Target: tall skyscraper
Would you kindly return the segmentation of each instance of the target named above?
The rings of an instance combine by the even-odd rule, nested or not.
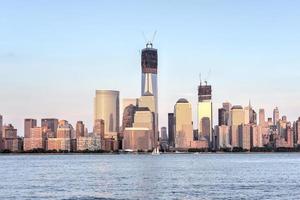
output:
[[[25,119],[24,122],[24,136],[25,138],[29,138],[30,136],[30,129],[36,127],[37,125],[37,120],[35,119]]]
[[[223,102],[222,106],[223,108],[223,110],[224,108],[226,112],[225,113],[225,125],[227,125],[227,127],[230,123],[230,112],[232,107],[231,103],[227,102]]]
[[[266,124],[265,117],[265,110],[261,108],[260,110],[259,108],[259,125],[264,126]]]
[[[188,148],[190,147],[194,137],[193,136],[193,131],[192,112],[192,108],[190,103],[185,99],[181,98],[182,99],[179,99],[175,105],[174,110],[175,130],[175,148]]]
[[[117,139],[117,134],[119,131],[119,91],[107,90],[96,90],[96,95],[94,101],[94,122],[98,119],[100,119],[104,120],[105,133],[105,137],[108,138],[115,137],[113,138]]]
[[[175,147],[175,136],[174,127],[175,129],[174,124],[174,113],[168,113],[168,132],[169,144],[170,146]]]
[[[230,135],[230,139],[232,147],[238,147],[239,145],[239,126],[243,124],[245,121],[244,116],[245,118],[244,110],[242,106],[236,105],[237,106],[233,106],[231,110],[231,120]]]
[[[231,112],[231,123],[232,127],[234,125],[239,125],[243,124],[245,120],[244,119],[245,115],[244,117],[244,112],[243,107],[239,105],[236,105],[232,107]]]
[[[220,126],[224,125],[228,125],[226,123],[226,110],[223,108],[219,108],[218,111],[218,125]]]
[[[280,118],[279,111],[279,110],[277,106],[273,111],[273,125],[276,125]]]
[[[212,106],[212,90],[211,85],[207,85],[207,82],[204,86],[200,81],[200,85],[198,87],[198,129],[199,135],[200,137],[204,137],[207,139],[209,146],[211,146],[213,141],[212,131],[213,127],[213,118],[212,113],[213,115]]]
[[[165,141],[169,140],[168,139],[167,132],[167,128],[165,127],[161,127],[161,131],[160,135],[162,140]]]
[[[152,93],[154,97],[157,105],[157,97],[158,93],[157,88],[157,76],[158,58],[157,49],[154,49],[152,43],[146,43],[146,48],[142,49],[141,59],[142,75],[142,81],[141,94],[142,96],[148,93]]]
[[[158,135],[159,131],[158,126],[158,89],[157,78],[158,58],[157,49],[153,48],[153,44],[149,41],[146,45],[146,48],[142,49],[141,58],[142,77],[141,90],[141,96],[142,96],[139,100],[139,107],[148,107],[147,105],[150,105],[149,110],[154,113],[154,144],[156,145],[159,137]],[[142,100],[144,103],[144,105],[140,105]]]

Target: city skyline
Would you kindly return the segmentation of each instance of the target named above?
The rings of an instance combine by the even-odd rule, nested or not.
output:
[[[299,27],[293,25],[300,19],[297,9],[298,3],[266,2],[253,1],[241,4],[236,2],[233,7],[224,2],[217,5],[213,3],[192,1],[188,4],[176,3],[174,9],[168,10],[167,2],[157,6],[135,2],[129,3],[126,10],[116,7],[116,16],[104,11],[114,5],[107,3],[91,2],[85,5],[87,10],[81,8],[81,2],[76,2],[71,5],[64,3],[59,4],[60,9],[54,9],[58,4],[51,2],[37,3],[33,6],[29,3],[12,1],[0,7],[0,24],[3,29],[0,34],[1,39],[0,56],[0,69],[4,75],[0,80],[0,109],[6,124],[13,123],[18,130],[18,135],[23,135],[23,118],[39,119],[49,117],[69,120],[73,125],[79,120],[84,121],[90,131],[93,126],[93,97],[95,89],[112,89],[120,91],[120,99],[140,96],[140,52],[145,44],[142,34],[143,30],[149,39],[157,29],[157,36],[154,41],[154,47],[158,49],[159,63],[158,83],[159,119],[160,127],[167,126],[167,113],[171,112],[176,101],[180,98],[185,98],[192,104],[193,114],[193,122],[197,122],[197,87],[199,83],[199,72],[205,80],[210,68],[212,73],[208,80],[213,89],[213,109],[214,125],[217,121],[217,110],[225,100],[235,104],[247,105],[250,98],[255,110],[265,107],[266,117],[271,117],[273,108],[278,106],[281,114],[287,115],[289,121],[294,121],[298,118],[300,103],[296,101],[300,96],[297,86],[299,75],[299,62],[297,52],[299,52]],[[141,15],[145,7],[153,9],[153,15],[148,16]],[[130,27],[121,24],[127,20],[132,22]],[[84,18],[75,18],[79,14]],[[125,3],[119,2],[120,8]],[[163,10],[167,13],[163,18]],[[134,17],[140,13],[140,18]]]

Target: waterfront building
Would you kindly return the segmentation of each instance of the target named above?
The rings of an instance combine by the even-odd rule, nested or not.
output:
[[[154,133],[155,123],[155,118],[154,113],[150,111],[148,107],[138,107],[135,113],[134,118],[134,122],[132,127],[144,130],[144,128],[147,128],[147,136],[148,134],[150,135],[149,139],[150,141],[138,141],[145,143],[150,144],[152,148],[156,147],[155,132]],[[145,137],[145,139],[147,138],[149,137]]]
[[[211,85],[207,85],[206,81],[204,86],[200,81],[200,85],[198,87],[198,109],[197,113],[198,119],[198,127],[199,137],[203,137],[207,139],[209,145],[211,148],[213,141],[213,117],[212,112],[213,114],[212,107],[212,90]]]
[[[16,129],[10,124],[2,127],[3,134],[2,137],[3,137],[2,140],[3,149],[8,150],[14,152],[16,152],[22,150],[22,139],[17,137],[17,129]]]
[[[295,123],[295,134],[297,137],[296,143],[299,145],[300,143],[300,116],[297,121]]]
[[[290,122],[288,122],[286,127],[287,137],[287,142],[289,147],[292,148],[294,147],[294,133]]]
[[[77,138],[77,151],[82,151],[86,150],[91,151],[96,151],[101,149],[101,141],[100,137],[96,136],[97,137],[81,137]]]
[[[46,150],[50,150],[63,151],[67,151],[67,152],[71,151],[71,139],[69,138],[48,138],[46,142]]]
[[[174,112],[175,132],[175,148],[182,149],[186,149],[191,147],[191,143],[193,140],[193,132],[192,111],[192,107],[190,103],[185,99],[181,98],[176,103],[174,108]]]
[[[52,118],[43,118],[45,119],[41,119],[41,127],[43,128],[50,129],[55,135],[56,137],[56,133],[58,125],[58,119]]]
[[[168,130],[169,146],[171,147],[175,147],[175,126],[174,117],[174,113],[168,113]]]
[[[230,143],[229,126],[225,125],[220,125],[222,126],[216,126],[215,128],[217,137],[216,146],[217,144],[217,149],[228,148],[230,147]]]
[[[241,124],[243,125],[239,125],[239,147],[243,148],[245,150],[250,150],[251,148],[251,125],[249,124]]]
[[[104,120],[105,127],[104,136],[106,138],[110,138],[112,137],[116,139],[117,138],[117,134],[119,131],[119,91],[109,90],[96,90],[96,94],[94,100],[94,123],[98,119]]]
[[[123,150],[142,151],[149,151],[153,149],[152,140],[152,136],[153,132],[148,128],[136,127],[128,127],[124,130],[123,149]]]
[[[264,142],[263,139],[268,137],[269,128],[267,126],[261,125],[257,125],[259,126],[253,126],[251,131],[252,137],[252,146],[255,147],[262,147],[264,146]]]
[[[24,151],[26,151],[36,149],[46,149],[46,138],[42,127],[35,127],[30,129],[30,137],[28,138],[24,138]]]
[[[36,127],[37,125],[37,120],[35,119],[25,119],[24,122],[24,138],[29,138],[30,136],[30,129]]]

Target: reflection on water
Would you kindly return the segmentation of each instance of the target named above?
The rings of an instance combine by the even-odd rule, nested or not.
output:
[[[300,154],[295,153],[285,154],[182,154],[173,154],[157,156],[145,155],[4,155],[0,156],[0,199],[50,199],[83,200],[143,199],[300,199]]]

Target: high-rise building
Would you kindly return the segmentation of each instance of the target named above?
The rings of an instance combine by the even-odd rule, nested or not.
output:
[[[242,124],[244,125],[240,125],[238,129],[239,131],[239,147],[240,147],[246,150],[250,150],[251,148],[251,125],[249,124]]]
[[[126,127],[131,127],[133,126],[134,118],[135,113],[137,109],[137,106],[131,104],[127,106],[123,111],[122,127],[122,131],[124,131]]]
[[[99,119],[95,120],[94,125],[93,131],[94,135],[94,136],[99,137],[102,139],[104,139],[105,128],[103,127],[105,127],[104,120]]]
[[[218,124],[219,126],[226,125],[227,125],[226,116],[227,118],[226,113],[226,109],[224,108],[219,108],[218,111]]]
[[[174,110],[175,131],[175,148],[187,148],[191,147],[191,144],[193,140],[193,131],[192,112],[192,108],[190,103],[185,99],[181,98],[182,99],[179,99],[175,105]]]
[[[299,146],[300,142],[300,117],[299,117],[295,124],[295,135],[297,135],[297,141],[296,141]]]
[[[267,125],[270,126],[274,125],[273,124],[272,119],[270,116],[267,121]]]
[[[83,122],[81,121],[77,121],[76,126],[76,138],[80,137],[84,137],[85,135],[85,126]]]
[[[3,131],[2,133],[3,125],[3,118],[1,114],[0,116],[0,150],[4,149],[3,148],[3,138],[2,140],[3,136]]]
[[[154,131],[155,129],[155,116],[153,112],[147,107],[138,107],[135,113],[134,118],[133,128],[137,128],[134,130],[142,130],[147,132],[147,138],[151,140],[152,141],[140,141],[141,143],[145,143],[149,144],[152,148],[155,148],[157,144],[157,140],[155,138],[156,135]]]
[[[149,92],[147,93],[146,93],[138,99],[138,107],[143,108],[147,108],[153,113],[154,119],[153,118],[154,125],[153,123],[154,139],[153,143],[156,147],[157,146],[159,138],[158,121],[157,106],[155,102],[156,102],[155,97]]]
[[[273,111],[273,125],[276,125],[280,118],[279,111],[279,110],[277,106]]]
[[[50,129],[56,136],[56,132],[58,127],[58,119],[50,118],[44,118],[46,119],[41,119],[41,126],[44,130],[44,128]]]
[[[243,124],[245,120],[244,119],[244,111],[242,106],[236,105],[237,106],[233,106],[231,110],[231,125],[239,125]]]
[[[230,134],[230,138],[231,146],[234,147],[239,147],[239,126],[243,124],[245,122],[244,118],[245,116],[244,111],[242,106],[236,105],[237,106],[233,106],[231,110],[231,119]]]
[[[156,107],[157,105],[157,97],[158,93],[157,89],[157,78],[158,58],[157,49],[153,48],[153,44],[151,43],[146,43],[146,48],[142,49],[141,59],[142,77],[142,81],[141,94],[142,96],[148,93],[150,93],[154,95]]]
[[[29,138],[30,136],[30,129],[36,127],[37,125],[37,120],[35,119],[25,119],[24,122],[24,136],[25,138]]]
[[[123,99],[122,100],[122,107],[121,112],[125,112],[124,111],[126,108],[127,107],[130,105],[137,106],[138,102],[138,99],[136,98],[125,98]]]
[[[160,136],[161,134],[161,138],[163,141],[167,141],[168,140],[167,129],[166,127],[161,127],[161,131]]]
[[[157,49],[153,48],[153,44],[149,41],[146,45],[146,48],[142,49],[141,58],[142,81],[141,86],[141,96],[143,96],[139,99],[138,106],[141,107],[149,107],[150,111],[154,113],[154,145],[156,146],[158,143],[159,134],[158,123],[158,85],[157,81],[158,63],[158,58]]]
[[[266,124],[265,117],[265,111],[262,107],[260,110],[259,108],[259,125],[264,126]]]
[[[2,140],[3,144],[3,149],[5,149],[14,152],[20,151],[22,148],[22,139],[17,137],[17,129],[14,128],[13,125],[10,124],[6,126],[3,126],[3,136]]]
[[[226,111],[225,117],[226,121],[226,125],[229,126],[230,124],[230,112],[232,107],[231,103],[227,102],[224,102],[222,105],[223,107]]]
[[[174,124],[175,126],[174,122],[175,124],[174,119],[174,113],[168,113],[168,132],[169,144],[171,147],[175,147],[175,130],[174,132],[175,127]]]
[[[43,128],[41,127],[35,127],[30,129],[30,137],[28,138],[24,138],[24,151],[26,151],[34,149],[46,149],[46,141],[45,134],[43,132]]]
[[[96,90],[96,94],[94,104],[94,122],[98,119],[100,119],[104,120],[105,128],[105,135],[103,135],[107,138],[113,138],[117,139],[117,134],[119,131],[119,91],[107,90]]]
[[[229,126],[223,125],[219,126],[216,126],[216,131],[217,139],[216,144],[217,142],[217,147],[218,149],[222,148],[226,148],[230,147],[230,143],[229,130]]]
[[[213,127],[213,119],[212,112],[213,114],[212,107],[212,90],[211,85],[207,85],[207,82],[204,86],[200,81],[200,85],[198,87],[198,128],[199,136],[207,139],[209,146],[211,146],[213,141],[213,137],[212,133]]]

